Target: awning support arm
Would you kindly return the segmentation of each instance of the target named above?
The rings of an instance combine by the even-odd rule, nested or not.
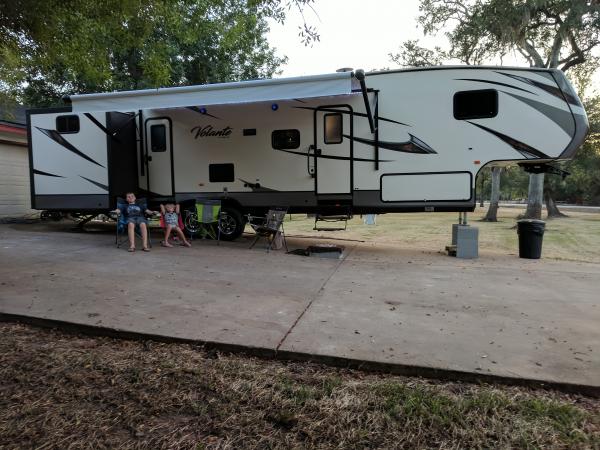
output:
[[[369,101],[368,96],[365,80],[365,75],[363,70],[360,69],[355,71],[354,76],[359,81],[365,105],[367,117],[368,119],[371,133],[375,133],[375,127],[374,120]]]

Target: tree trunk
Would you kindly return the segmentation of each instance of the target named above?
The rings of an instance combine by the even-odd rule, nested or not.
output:
[[[502,168],[498,167],[493,167],[492,170],[491,195],[489,208],[485,216],[482,220],[484,221],[497,222],[497,213],[499,204],[500,188],[500,181]]]
[[[545,190],[544,195],[544,199],[546,204],[547,214],[547,218],[551,218],[568,217],[568,216],[560,212],[555,202],[552,197],[550,190]]]
[[[536,219],[540,220],[542,216],[543,189],[544,185],[544,173],[531,173],[529,180],[527,209],[523,218],[532,219]]]

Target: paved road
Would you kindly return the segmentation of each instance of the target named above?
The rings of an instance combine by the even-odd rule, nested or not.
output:
[[[193,248],[156,248],[149,254],[114,249],[111,233],[68,233],[37,225],[0,225],[0,313],[66,321],[77,324],[245,347],[260,352],[329,360],[345,359],[395,367],[450,371],[590,386],[600,390],[600,300],[597,295],[600,265],[546,260],[533,261],[482,252],[478,260],[462,260],[435,253],[348,241],[344,260],[318,259],[247,248],[248,239],[216,246],[212,241],[196,242]],[[307,240],[290,240],[290,248],[305,247],[314,242]]]

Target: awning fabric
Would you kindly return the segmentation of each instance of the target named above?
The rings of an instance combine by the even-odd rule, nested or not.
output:
[[[216,105],[295,99],[352,94],[352,71],[320,75],[215,84],[106,93],[74,95],[70,96],[73,112],[116,111],[124,112],[150,109]]]

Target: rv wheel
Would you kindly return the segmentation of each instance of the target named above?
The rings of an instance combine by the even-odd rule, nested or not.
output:
[[[224,206],[222,209],[222,215],[220,224],[221,238],[222,240],[229,241],[234,240],[240,236],[243,232],[245,225],[243,217],[239,210],[231,207]]]

